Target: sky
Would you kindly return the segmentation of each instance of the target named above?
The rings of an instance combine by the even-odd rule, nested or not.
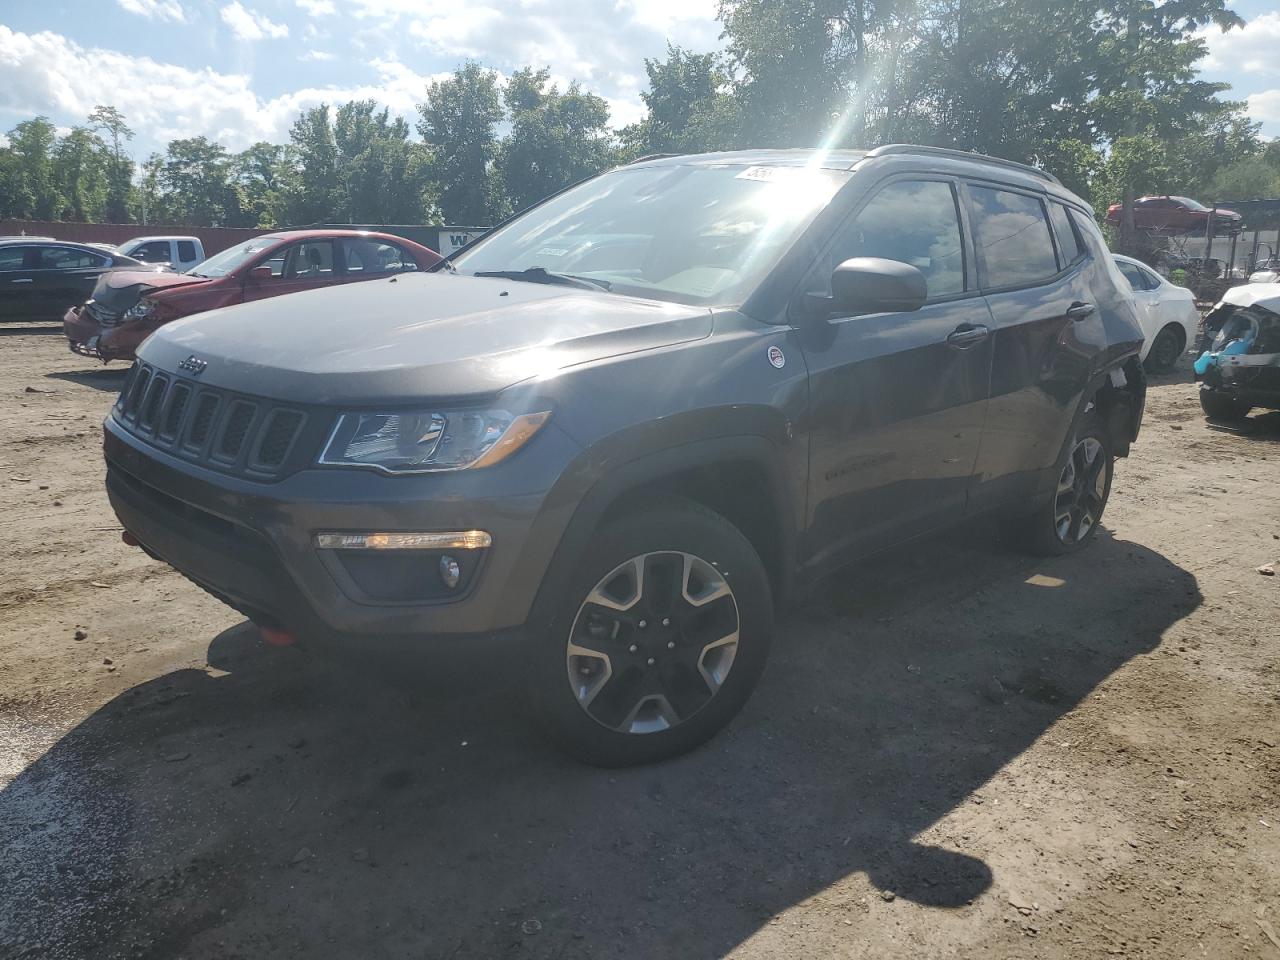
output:
[[[525,65],[547,66],[561,86],[574,79],[609,101],[614,127],[643,117],[644,57],[662,57],[669,42],[703,52],[721,46],[715,0],[467,0],[452,4],[405,0],[0,0],[0,132],[33,115],[46,115],[62,129],[82,121],[98,102],[117,105],[138,135],[131,147],[138,157],[160,149],[171,139],[203,134],[236,151],[259,139],[282,143],[298,111],[317,104],[372,98],[412,120],[429,81],[445,76],[468,57],[506,74]],[[1205,32],[1210,52],[1202,64],[1204,78],[1228,82],[1267,136],[1280,137],[1280,15],[1273,0],[1241,0],[1230,5],[1249,23],[1224,35],[1215,28]]]

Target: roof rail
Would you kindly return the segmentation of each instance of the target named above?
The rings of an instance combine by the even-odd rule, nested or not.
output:
[[[673,157],[682,156],[682,154],[676,153],[654,153],[641,156],[629,161],[625,165],[630,165],[653,160],[664,159]]]
[[[979,153],[949,148],[903,144],[886,144],[870,150],[867,156],[872,158],[886,155],[917,154],[980,162],[1016,170],[1036,176],[1053,183],[1061,185],[1057,177],[1035,166]]]

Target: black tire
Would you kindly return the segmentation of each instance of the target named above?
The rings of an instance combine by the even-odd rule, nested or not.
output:
[[[768,657],[773,615],[770,583],[762,562],[749,541],[723,517],[692,502],[673,498],[654,502],[599,529],[583,553],[547,634],[536,640],[530,667],[530,701],[540,722],[559,747],[586,763],[612,767],[654,762],[681,754],[708,740],[737,714],[755,687]],[[635,595],[625,612],[588,602],[589,594],[625,602]],[[648,732],[631,732],[643,724],[668,725]],[[724,642],[732,627],[736,616],[736,645]],[[636,572],[651,595],[634,588]],[[715,690],[707,674],[718,674]],[[728,594],[715,595],[727,585]]]
[[[1144,363],[1145,370],[1152,373],[1167,373],[1175,368],[1183,352],[1185,335],[1181,329],[1171,323],[1159,331],[1153,341]]]
[[[1091,411],[1083,416],[1058,468],[1058,489],[1048,501],[1029,516],[1029,540],[1031,549],[1041,556],[1057,556],[1075,552],[1087,546],[1096,535],[1109,497],[1114,471],[1114,460],[1111,443],[1102,421]],[[1096,479],[1086,473],[1096,462],[1105,473],[1098,489]],[[1073,485],[1071,492],[1063,491],[1063,484],[1067,479],[1070,468]],[[1065,536],[1063,529],[1063,515],[1067,507],[1071,508]],[[1082,463],[1093,443],[1098,445],[1092,459]],[[1087,529],[1083,529],[1083,519],[1087,512],[1089,519]]]
[[[1202,388],[1199,393],[1200,403],[1205,414],[1209,419],[1228,421],[1236,421],[1244,419],[1251,410],[1251,406],[1226,394],[1221,393],[1211,389]]]

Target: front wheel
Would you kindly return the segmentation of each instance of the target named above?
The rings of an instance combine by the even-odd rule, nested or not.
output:
[[[1209,389],[1201,389],[1199,395],[1201,406],[1206,416],[1211,419],[1229,421],[1243,420],[1249,413],[1251,406],[1228,395]]]
[[[767,658],[772,622],[771,588],[764,567],[749,541],[724,518],[689,501],[667,500],[612,522],[599,530],[579,563],[576,576],[548,635],[539,640],[531,673],[531,700],[546,729],[567,752],[591,764],[619,766],[650,762],[678,755],[704,742],[729,722],[744,704],[760,676]]]
[[[1073,552],[1086,546],[1095,536],[1110,493],[1114,462],[1107,433],[1095,414],[1089,413],[1082,418],[1065,461],[1061,466],[1055,493],[1046,505],[1031,515],[1033,550],[1044,555],[1060,555]]]

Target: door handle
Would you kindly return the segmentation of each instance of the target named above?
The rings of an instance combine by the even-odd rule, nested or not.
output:
[[[988,326],[963,323],[956,328],[947,338],[947,343],[958,349],[966,349],[986,340],[989,335],[989,330]]]
[[[1066,316],[1073,321],[1082,321],[1095,313],[1096,307],[1091,303],[1077,301],[1070,306],[1066,312]]]
[[[16,284],[33,283],[34,282],[33,278],[24,278],[20,279],[15,279],[9,282]]]

